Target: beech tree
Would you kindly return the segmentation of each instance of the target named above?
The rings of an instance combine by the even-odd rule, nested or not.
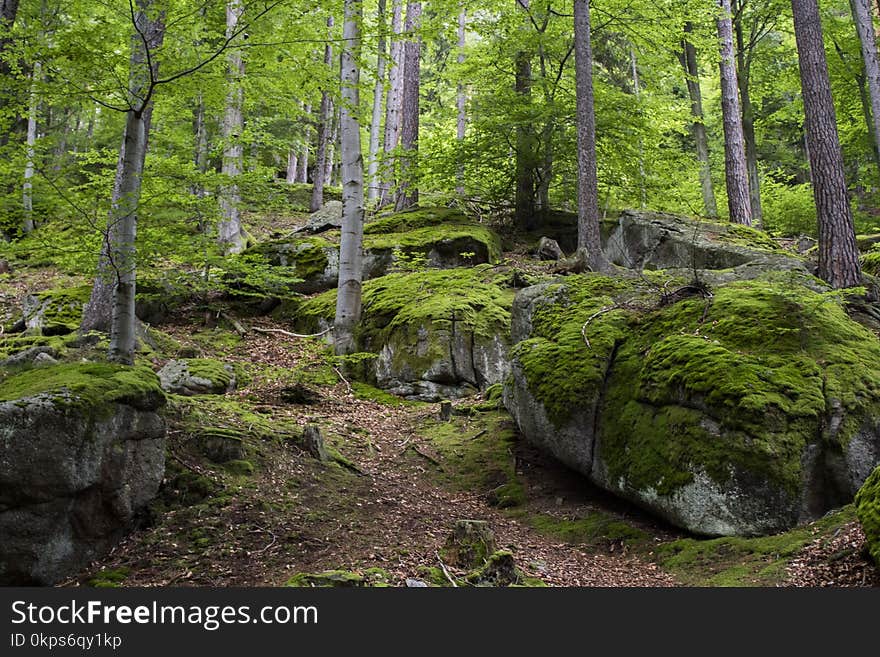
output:
[[[315,212],[323,206],[323,189],[326,182],[327,156],[327,152],[331,136],[332,124],[332,110],[331,95],[329,89],[323,88],[321,94],[321,99],[318,117],[317,130],[317,145],[315,154],[313,178],[313,187],[310,205],[310,211]],[[324,66],[329,69],[333,61],[333,53],[332,42],[328,40],[324,50]],[[332,31],[335,19],[330,15],[327,19],[328,36]]]
[[[228,88],[224,120],[222,125],[223,151],[222,173],[229,179],[221,192],[220,201],[222,217],[218,227],[218,239],[225,253],[238,253],[243,249],[245,241],[242,230],[240,214],[240,190],[234,179],[243,172],[243,153],[242,134],[244,127],[243,109],[244,97],[243,80],[245,73],[245,61],[239,48],[230,48],[227,54],[228,66],[227,80]],[[244,8],[241,0],[227,0],[226,11],[226,38],[230,39],[238,30]]]
[[[376,73],[374,89],[370,128],[368,158],[368,201],[373,202],[378,200],[381,187],[381,182],[378,175],[382,114],[382,97],[384,92],[386,60],[385,52],[386,48],[385,36],[386,20],[386,0],[379,0],[377,14],[379,32]]]
[[[873,123],[872,133],[875,151],[880,155],[880,63],[877,50],[875,29],[873,21],[873,15],[869,0],[850,0],[854,21],[859,39],[870,101],[871,115]]]
[[[819,276],[836,289],[861,285],[861,272],[851,209],[847,192],[847,188],[824,47],[822,28],[817,0],[792,0],[795,34],[797,45],[805,121],[804,125],[809,151],[809,158],[818,222]]]
[[[337,354],[347,354],[355,351],[354,332],[361,315],[361,297],[363,224],[364,214],[363,164],[358,116],[359,106],[359,76],[360,24],[362,17],[361,0],[345,0],[344,9],[343,41],[341,61],[341,96],[340,113],[342,198],[343,210],[336,309],[334,324],[334,346]]]
[[[396,209],[400,211],[418,205],[419,193],[416,183],[416,176],[418,152],[421,42],[417,33],[420,26],[422,6],[418,1],[409,1],[407,5],[405,28],[409,38],[404,44],[403,86],[402,90],[401,113],[400,146],[401,150],[400,173],[396,204]]]

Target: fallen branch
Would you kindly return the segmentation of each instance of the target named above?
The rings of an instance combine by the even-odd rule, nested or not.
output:
[[[289,337],[298,338],[313,338],[320,337],[332,331],[332,327],[329,327],[323,331],[313,334],[299,334],[287,331],[282,329],[253,327],[252,330],[261,333],[269,334],[270,333],[278,333]]]
[[[586,335],[586,328],[593,320],[606,313],[612,310],[620,308],[620,306],[616,304],[609,306],[605,306],[601,309],[587,318],[587,319],[582,326],[581,331],[582,336],[587,348],[591,349],[592,348],[589,340]]]
[[[438,467],[442,468],[442,464],[438,460],[426,453],[420,450],[417,445],[413,444],[411,448],[415,453],[424,458],[430,462]]]
[[[339,369],[334,366],[333,369],[335,373],[339,376],[342,381],[346,386],[349,393],[353,393],[353,389],[351,385],[347,380],[342,374]]]
[[[238,321],[224,312],[218,313],[219,317],[225,320],[231,324],[233,328],[239,335],[244,336],[248,333],[248,329],[245,327]]]
[[[444,575],[453,587],[457,588],[458,586],[455,580],[451,576],[445,564],[439,554],[439,552],[435,553],[439,563],[442,571]]]

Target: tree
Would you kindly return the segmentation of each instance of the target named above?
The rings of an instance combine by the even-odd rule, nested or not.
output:
[[[854,20],[860,43],[865,75],[869,93],[872,122],[875,153],[880,153],[880,63],[877,51],[875,30],[869,0],[850,0]]]
[[[218,240],[225,253],[239,253],[244,247],[245,241],[242,230],[240,214],[240,194],[238,186],[234,179],[243,172],[243,153],[242,134],[244,126],[243,111],[244,95],[243,82],[245,71],[245,63],[240,49],[234,48],[228,51],[228,92],[222,130],[222,134],[224,146],[222,168],[222,173],[229,179],[220,196],[220,204],[222,217],[218,227]],[[241,0],[227,0],[226,11],[226,38],[230,39],[238,30],[244,8]]]
[[[588,264],[595,271],[605,271],[609,266],[601,247],[599,224],[595,125],[590,24],[590,9],[589,0],[574,0],[574,43],[576,78],[577,148],[578,174],[578,248],[585,250]]]
[[[405,26],[408,38],[404,46],[403,87],[401,109],[401,119],[400,144],[402,153],[400,170],[401,171],[395,208],[399,211],[418,205],[419,191],[416,185],[416,176],[418,152],[419,124],[419,112],[421,41],[417,33],[420,26],[422,3],[410,1],[407,5],[406,21]]]
[[[516,145],[514,219],[515,223],[524,230],[532,230],[535,226],[536,218],[535,195],[535,141],[532,126],[520,121],[516,127]],[[516,53],[514,91],[527,102],[531,94],[532,75],[531,54],[528,49],[522,48]],[[516,0],[519,9],[528,14],[530,7],[529,0]],[[577,37],[577,26],[574,31]]]
[[[325,88],[322,89],[317,128],[317,143],[313,179],[313,187],[310,205],[310,211],[315,212],[323,207],[323,189],[326,181],[327,155],[328,145],[330,141],[332,114],[331,96],[329,90]],[[331,67],[333,59],[333,49],[329,39],[324,50],[324,64],[326,68]],[[328,32],[332,32],[334,21],[333,16],[328,16],[327,21]]]
[[[717,218],[718,212],[711,175],[708,140],[704,121],[700,80],[696,48],[689,37],[693,32],[693,26],[692,22],[686,22],[684,28],[685,36],[682,42],[682,48],[678,55],[686,76],[686,82],[691,105],[691,115],[693,119],[689,126],[694,142],[697,158],[700,164],[700,179],[704,214],[710,218]]]
[[[354,332],[361,315],[361,298],[363,222],[364,214],[363,165],[360,136],[360,128],[357,116],[359,105],[359,28],[362,15],[361,0],[345,0],[344,9],[343,42],[341,61],[341,96],[340,113],[342,198],[343,210],[336,309],[334,325],[334,346],[337,354],[348,354],[355,350]]]
[[[836,289],[861,285],[861,273],[852,215],[848,197],[841,150],[823,40],[822,28],[817,0],[792,0],[792,6],[804,108],[805,128],[818,222],[819,276]]]
[[[392,176],[389,171],[394,151],[399,143],[401,123],[401,105],[403,93],[404,51],[404,41],[400,38],[403,30],[403,7],[402,0],[393,0],[392,9],[392,31],[393,37],[390,44],[389,61],[389,83],[386,96],[384,137],[383,142],[385,165],[379,206],[384,206],[391,203],[391,182]]]
[[[0,0],[0,79],[7,80],[11,71],[11,67],[6,57],[6,53],[12,41],[11,33],[16,19],[20,0]],[[0,94],[0,120],[5,120],[3,112],[10,102],[9,91],[4,89]],[[0,125],[0,146],[5,145],[10,137],[6,126]]]
[[[382,97],[384,89],[386,60],[385,53],[386,4],[385,0],[379,0],[378,9],[378,15],[379,35],[376,72],[370,128],[368,159],[368,201],[373,202],[378,200],[381,187],[381,182],[378,175],[382,112]]]
[[[730,221],[747,225],[751,224],[751,208],[749,194],[749,178],[746,164],[745,149],[738,91],[736,68],[734,57],[733,36],[730,0],[717,0],[721,12],[717,19],[717,24],[721,57],[720,62],[721,94],[725,152],[725,171]]]
[[[457,85],[456,104],[457,113],[456,128],[456,138],[459,143],[464,141],[466,134],[466,112],[467,94],[464,82],[459,80]],[[457,30],[457,46],[458,50],[457,61],[460,66],[465,62],[465,35],[467,19],[467,13],[465,8],[462,4],[459,11]],[[465,195],[464,178],[464,163],[460,162],[456,172],[457,179],[456,192],[460,197]]]

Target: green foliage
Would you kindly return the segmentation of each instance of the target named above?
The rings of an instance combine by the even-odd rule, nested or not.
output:
[[[795,184],[777,182],[773,176],[765,176],[762,180],[762,202],[765,229],[772,234],[781,236],[816,235],[817,229],[817,219],[812,187],[809,183]]]
[[[880,467],[877,467],[867,479],[855,497],[855,505],[856,513],[864,531],[869,552],[876,563],[880,566]]]

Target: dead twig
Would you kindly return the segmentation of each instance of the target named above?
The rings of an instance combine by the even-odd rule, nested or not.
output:
[[[595,319],[602,315],[615,309],[619,309],[621,307],[617,304],[609,306],[605,306],[598,311],[589,316],[582,326],[581,331],[582,336],[587,348],[592,349],[591,345],[586,333],[587,326]]]
[[[251,330],[261,333],[267,334],[272,333],[276,333],[295,338],[313,338],[320,337],[332,331],[332,327],[329,327],[323,331],[313,334],[299,334],[287,331],[283,329],[271,328],[263,328],[254,326]]]
[[[443,573],[446,578],[450,583],[453,587],[457,588],[459,586],[454,579],[450,574],[445,564],[439,554],[439,552],[435,553]]]
[[[339,369],[334,366],[333,369],[335,373],[339,376],[342,381],[346,386],[349,393],[352,393],[353,391],[351,384],[348,381],[342,374]]]
[[[233,328],[239,335],[244,336],[248,333],[248,329],[242,324],[234,318],[224,312],[219,312],[218,316],[231,324]]]
[[[410,447],[415,453],[427,460],[433,464],[438,467],[442,467],[442,464],[438,460],[426,453],[419,449],[417,445],[413,444]]]

